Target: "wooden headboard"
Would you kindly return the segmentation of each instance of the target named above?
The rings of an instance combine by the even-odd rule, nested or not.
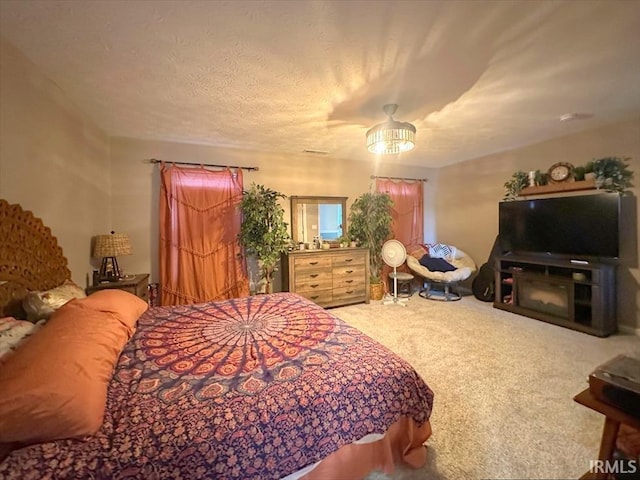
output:
[[[71,276],[67,260],[49,228],[44,225],[41,219],[34,216],[32,212],[23,210],[19,205],[10,203],[0,198],[0,317],[7,316],[23,318],[24,314],[21,303],[28,290],[47,290],[60,285]]]

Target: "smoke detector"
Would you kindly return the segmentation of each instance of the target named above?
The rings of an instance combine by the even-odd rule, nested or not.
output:
[[[564,114],[559,117],[560,121],[564,122],[578,120],[582,120],[593,117],[593,114],[585,113],[568,113]]]

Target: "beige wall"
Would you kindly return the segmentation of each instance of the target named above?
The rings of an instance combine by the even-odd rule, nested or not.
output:
[[[84,287],[87,273],[92,270],[90,263],[90,236],[108,231],[110,220],[109,143],[107,136],[83,116],[55,84],[36,70],[29,60],[0,36],[0,196],[11,203],[17,203],[43,219],[45,225],[50,227],[68,258],[73,280]]]
[[[554,163],[562,161],[582,166],[592,159],[613,156],[631,157],[631,170],[635,172],[633,193],[637,197],[640,193],[640,117],[628,121],[488,156],[439,169],[436,205],[436,221],[440,241],[457,245],[471,255],[479,265],[486,262],[498,231],[498,203],[504,196],[504,184],[515,171],[546,170]],[[618,314],[619,324],[632,328],[640,329],[640,294],[639,290],[640,272],[638,265],[625,257],[618,269]],[[636,237],[640,237],[640,230],[636,216],[634,223]],[[640,256],[640,250],[637,243],[635,255],[624,255],[632,257]],[[621,241],[627,245],[630,235],[626,235]]]
[[[187,144],[108,137],[87,119],[55,84],[44,76],[13,46],[0,37],[0,197],[31,210],[50,227],[68,257],[74,281],[84,285],[86,276],[91,271],[90,242],[92,236],[113,230],[130,233],[135,254],[119,260],[127,272],[151,272],[154,282],[158,279],[157,244],[158,167],[144,161],[153,157],[168,160],[258,166],[259,172],[245,172],[245,184],[260,183],[289,195],[322,195],[349,196],[349,204],[370,187],[370,174],[430,178],[425,187],[425,240],[455,244],[470,254],[479,265],[485,262],[497,233],[497,205],[504,193],[503,185],[516,170],[545,170],[556,161],[568,161],[580,166],[591,159],[611,155],[632,157],[632,171],[640,173],[640,118],[582,133],[480,158],[437,170],[394,166],[379,167],[373,158],[370,164],[306,155],[284,156]],[[623,263],[618,272],[618,307],[620,324],[640,329],[640,271],[637,265]],[[288,218],[289,202],[283,204]],[[640,238],[636,217],[635,227]]]
[[[414,167],[378,167],[374,161],[367,163],[339,160],[310,155],[286,156],[242,150],[224,149],[207,146],[123,138],[113,138],[111,142],[112,162],[112,191],[113,227],[118,231],[130,233],[135,254],[118,260],[122,267],[129,272],[150,272],[153,281],[158,281],[158,199],[159,185],[158,174],[159,166],[144,161],[153,158],[175,161],[258,167],[259,171],[244,171],[244,183],[247,187],[253,182],[264,185],[287,195],[348,196],[347,207],[361,194],[369,190],[372,181],[370,175],[383,175],[416,178],[431,178],[434,170]],[[425,187],[425,203],[427,238],[434,231],[433,202],[434,189],[430,180]],[[290,203],[286,200],[283,204],[286,221],[290,224]]]

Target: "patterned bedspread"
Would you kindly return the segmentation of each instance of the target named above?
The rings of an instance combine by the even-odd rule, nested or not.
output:
[[[371,433],[382,433],[403,415],[423,424],[430,417],[433,395],[429,388],[405,361],[356,329],[296,294],[283,293],[205,304],[151,309],[140,318],[136,333],[124,349],[109,388],[105,422],[97,435],[81,440],[68,440],[40,444],[14,451],[0,466],[0,477],[27,479],[59,478],[230,479],[278,479],[318,461],[340,448]]]

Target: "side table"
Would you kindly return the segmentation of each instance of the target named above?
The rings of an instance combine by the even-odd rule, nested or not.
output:
[[[149,301],[148,285],[149,279],[149,274],[136,274],[133,278],[101,283],[86,288],[86,294],[89,295],[94,292],[106,289],[118,289],[130,292],[147,302]]]
[[[574,396],[574,401],[606,416],[599,451],[598,460],[605,462],[613,460],[613,454],[620,425],[624,424],[640,430],[640,418],[631,415],[613,406],[598,400],[588,388]],[[593,479],[604,480],[608,478],[608,474],[604,472],[590,472],[583,475],[580,479]]]
[[[397,296],[412,297],[412,282],[415,277],[411,274],[403,272],[390,272],[388,276],[390,285],[389,290],[390,292],[394,293],[394,279],[397,278],[397,287],[398,291]]]

